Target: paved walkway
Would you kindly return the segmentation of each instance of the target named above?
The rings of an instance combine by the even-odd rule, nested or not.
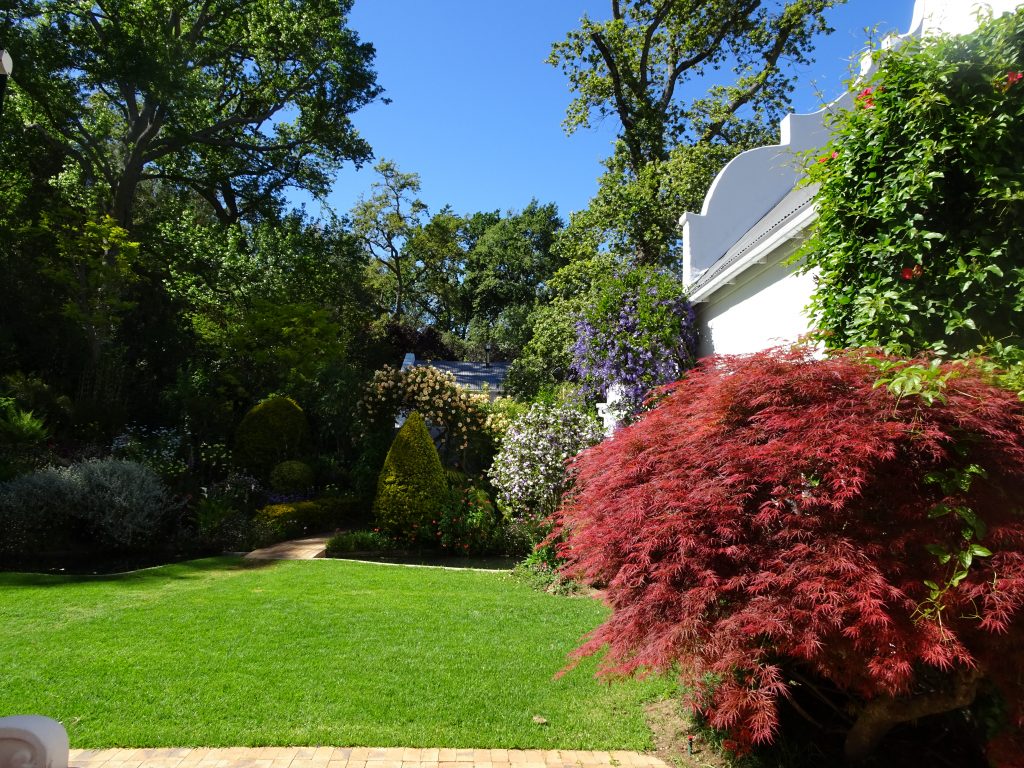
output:
[[[329,537],[321,536],[283,542],[264,548],[255,550],[245,555],[246,559],[265,560],[299,560],[320,558],[324,556],[327,542]]]
[[[471,749],[346,748],[320,747],[280,748],[263,747],[259,748],[132,749],[70,750],[69,765],[73,768],[615,768],[669,768],[664,762],[654,756],[625,751],[606,752],[541,750]]]

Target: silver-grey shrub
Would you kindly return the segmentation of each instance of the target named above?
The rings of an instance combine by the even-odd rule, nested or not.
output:
[[[38,549],[42,546],[52,546],[68,537],[71,521],[70,508],[81,495],[81,489],[75,487],[79,479],[66,469],[49,467],[14,478],[0,485],[0,554],[21,554]]]
[[[117,459],[105,459],[86,462],[70,468],[81,485],[82,494],[74,508],[79,518],[91,526],[100,540],[125,548],[136,548],[151,545],[161,535],[174,507],[166,486],[154,470],[137,462]]]
[[[151,469],[136,462],[117,459],[90,460],[64,468],[49,467],[0,484],[0,530],[4,531],[0,550],[24,554],[28,551],[47,550],[49,542],[36,540],[50,535],[57,539],[71,530],[76,531],[90,543],[102,548],[141,549],[156,543],[165,532],[170,518],[177,506],[159,476]]]

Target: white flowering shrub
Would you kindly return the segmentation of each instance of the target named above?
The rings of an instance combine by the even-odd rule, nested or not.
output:
[[[584,449],[601,441],[604,435],[598,420],[578,406],[565,403],[554,405],[537,403],[510,425],[488,474],[497,491],[500,504],[514,517],[538,520],[545,518],[556,509],[566,488],[566,462]]]
[[[420,413],[436,438],[449,450],[466,450],[473,436],[484,433],[488,415],[484,405],[486,397],[473,394],[457,385],[454,375],[429,366],[414,366],[403,371],[392,367],[385,367],[375,372],[357,406],[360,426],[364,434],[389,423],[399,416],[405,416],[414,411]]]
[[[142,464],[154,470],[160,477],[169,482],[176,480],[187,472],[187,445],[180,432],[172,428],[151,428],[139,425],[131,425],[113,439],[111,447],[111,454],[117,458]]]

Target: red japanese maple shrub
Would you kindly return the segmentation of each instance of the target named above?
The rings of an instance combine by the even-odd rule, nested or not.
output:
[[[613,613],[576,653],[583,656],[607,648],[605,671],[623,673],[679,667],[693,684],[692,704],[742,745],[771,741],[778,724],[778,701],[790,695],[788,670],[799,669],[828,680],[859,704],[856,719],[846,738],[847,756],[856,759],[868,753],[894,724],[969,705],[982,685],[997,685],[1020,725],[1024,665],[1017,650],[1024,647],[1024,521],[1020,493],[1024,486],[1024,408],[1013,394],[994,386],[970,363],[940,367],[946,386],[930,405],[920,396],[897,397],[886,386],[874,386],[880,371],[866,352],[819,360],[804,348],[706,360],[639,422],[581,454],[574,462],[575,490],[559,511],[570,575],[605,582]]]

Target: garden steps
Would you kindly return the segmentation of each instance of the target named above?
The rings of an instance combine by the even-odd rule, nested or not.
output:
[[[170,748],[70,750],[69,768],[613,768],[668,768],[667,764],[656,756],[627,751],[603,751],[412,748],[257,747],[253,748]]]
[[[324,557],[329,536],[320,536],[282,542],[268,547],[255,550],[245,555],[245,559],[262,560],[304,560],[320,558]],[[255,766],[252,768],[261,768],[261,766]],[[278,765],[273,768],[280,768]],[[333,768],[341,768],[337,766]]]

